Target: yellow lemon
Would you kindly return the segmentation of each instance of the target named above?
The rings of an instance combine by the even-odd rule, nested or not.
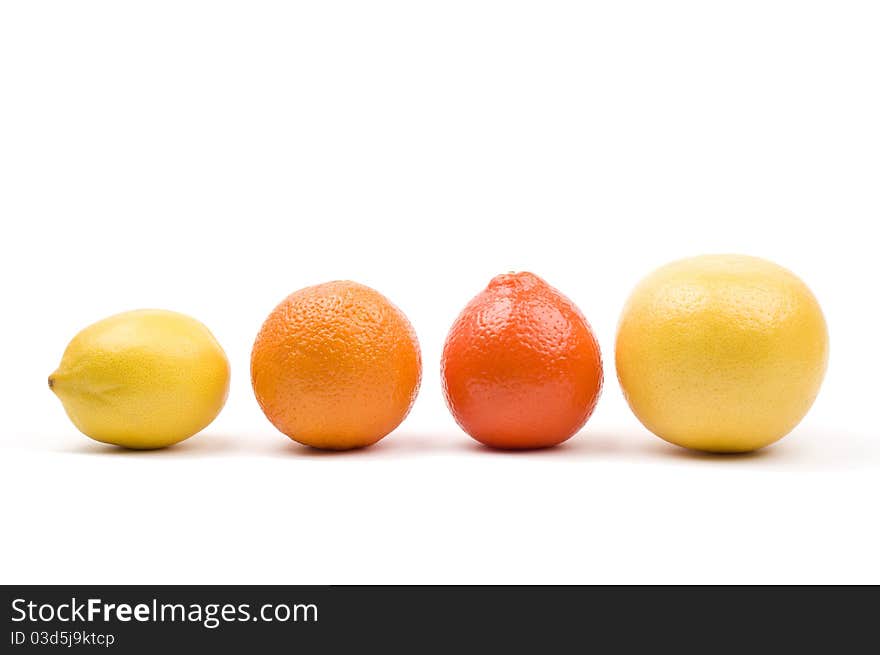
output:
[[[201,323],[183,314],[161,310],[138,310],[112,316],[83,329],[68,345],[58,369],[49,378],[49,386],[61,400],[70,419],[81,432],[98,441],[138,449],[160,448],[176,443],[195,434],[212,422],[224,405],[229,389],[229,365],[226,355],[210,331]]]
[[[820,306],[806,285],[791,272],[771,262],[757,258],[737,255],[709,255],[673,262],[652,273],[639,284],[625,305],[618,328],[616,347],[616,367],[622,389],[633,412],[650,431],[669,442],[689,448],[715,452],[746,452],[769,445],[789,433],[807,413],[819,390],[827,366],[828,340],[826,325]]]

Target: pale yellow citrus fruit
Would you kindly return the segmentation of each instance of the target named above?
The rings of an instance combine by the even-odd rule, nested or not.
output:
[[[112,316],[87,327],[74,337],[66,349],[59,367],[49,378],[49,386],[61,400],[70,419],[81,432],[98,441],[136,449],[151,449],[171,445],[196,434],[212,422],[224,405],[228,393],[230,369],[226,355],[210,331],[201,322],[182,314],[161,310],[138,310]]]
[[[818,393],[827,366],[828,340],[826,325],[820,306],[806,285],[791,272],[771,262],[757,258],[737,255],[708,255],[674,262],[653,272],[638,285],[625,305],[618,328],[616,347],[616,367],[622,389],[633,412],[649,430],[669,442],[689,448],[715,452],[746,452],[769,445],[789,433],[807,413]]]

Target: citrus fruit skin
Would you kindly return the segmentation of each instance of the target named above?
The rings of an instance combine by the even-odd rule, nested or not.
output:
[[[523,449],[553,446],[570,438],[583,426],[593,411],[601,389],[603,376],[599,346],[588,323],[577,307],[565,296],[531,272],[498,275],[467,305],[450,330],[442,355],[442,381],[447,404],[456,421],[471,437],[488,446],[505,449]]]
[[[380,293],[366,286],[350,281],[335,281],[302,289],[290,295],[269,315],[257,337],[252,351],[251,374],[254,392],[262,410],[275,427],[295,441],[315,448],[341,450],[368,446],[383,438],[401,423],[413,405],[421,381],[421,355],[415,332],[404,314]]]
[[[164,310],[137,310],[114,315],[91,325],[76,335],[67,347],[58,368],[49,378],[49,385],[62,402],[69,417],[80,431],[95,440],[134,449],[151,449],[165,447],[190,437],[209,425],[223,408],[228,394],[230,371],[226,355],[210,331],[200,322],[186,315]]]
[[[789,433],[807,413],[819,390],[828,360],[828,338],[825,320],[817,300],[802,281],[786,269],[763,259],[738,255],[707,255],[674,262],[654,271],[636,287],[625,306],[618,327],[616,346],[617,374],[628,403],[640,421],[653,433],[671,443],[693,449],[722,453],[747,452],[769,445]]]

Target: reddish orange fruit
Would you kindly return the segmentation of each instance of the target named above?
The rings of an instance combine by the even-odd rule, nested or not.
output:
[[[419,345],[412,327],[404,314],[385,297],[371,288],[349,281],[337,281],[306,288],[291,294],[269,315],[255,341],[251,361],[252,382],[256,397],[267,418],[283,433],[298,442],[318,448],[339,450],[368,446],[383,438],[403,421],[415,401],[421,378],[421,362]]]
[[[447,403],[457,423],[473,438],[489,446],[508,449],[540,448],[559,444],[574,435],[585,423],[593,411],[601,389],[603,377],[600,351],[592,330],[579,309],[565,296],[532,273],[523,272],[496,276],[484,291],[471,301],[456,320],[446,340],[442,358],[442,377]]]

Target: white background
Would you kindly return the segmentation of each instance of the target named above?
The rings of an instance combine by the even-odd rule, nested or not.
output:
[[[7,583],[303,583],[880,582],[880,443],[876,428],[878,364],[877,224],[880,209],[880,8],[875,2],[331,2],[5,2],[0,10],[0,219],[2,223],[2,448],[0,452],[0,581]],[[668,260],[708,252],[741,252],[769,258],[797,272],[814,289],[831,330],[831,364],[818,402],[802,424],[782,443],[748,457],[711,457],[668,446],[641,427],[624,403],[612,365],[615,324],[626,295],[639,278]],[[421,339],[424,361],[423,389],[407,422],[373,449],[326,455],[298,446],[272,428],[253,399],[248,374],[250,346],[264,317],[286,294],[309,284],[346,277],[374,286],[407,312]],[[456,427],[443,402],[439,381],[439,350],[456,313],[495,273],[531,269],[575,300],[594,326],[603,348],[607,383],[594,416],[579,435],[556,450],[506,455],[479,447]],[[227,350],[234,372],[227,408],[205,432],[165,452],[133,453],[102,446],[77,433],[45,383],[71,336],[106,315],[143,306],[179,310],[206,322]]]

